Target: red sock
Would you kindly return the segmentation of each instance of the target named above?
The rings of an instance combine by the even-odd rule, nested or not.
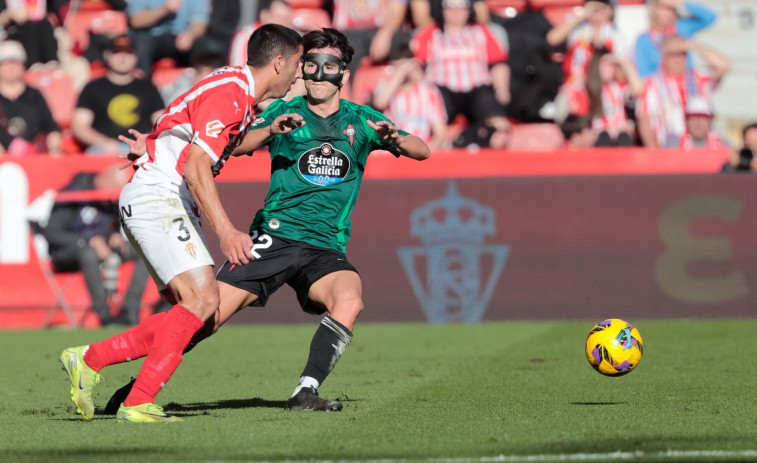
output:
[[[106,366],[138,359],[148,354],[149,349],[152,344],[155,333],[167,314],[159,313],[146,318],[138,325],[117,335],[100,342],[89,345],[84,354],[83,358],[87,366],[98,372]]]
[[[167,314],[155,333],[152,345],[139,373],[130,393],[124,402],[124,406],[134,406],[154,401],[155,396],[165,385],[181,361],[183,352],[196,332],[202,328],[204,322],[196,315],[181,305],[175,305]]]

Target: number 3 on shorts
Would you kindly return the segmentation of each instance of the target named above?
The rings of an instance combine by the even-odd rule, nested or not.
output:
[[[251,239],[258,242],[252,246],[250,253],[256,258],[261,258],[261,255],[256,251],[259,249],[265,249],[269,248],[272,244],[272,239],[269,235],[265,234],[259,234],[257,230],[252,232]]]
[[[177,237],[178,240],[184,242],[190,240],[191,236],[189,229],[185,226],[184,222],[184,218],[180,217],[171,221],[174,223],[179,223],[178,229],[180,233]]]

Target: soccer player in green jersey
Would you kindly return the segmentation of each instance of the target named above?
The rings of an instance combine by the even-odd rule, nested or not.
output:
[[[234,151],[234,155],[246,154],[267,145],[272,158],[272,176],[264,207],[256,213],[250,228],[253,259],[245,265],[224,264],[217,274],[220,293],[220,309],[194,341],[212,334],[236,312],[244,307],[265,305],[269,296],[285,283],[294,288],[303,311],[317,315],[326,313],[313,337],[307,362],[292,396],[286,403],[286,408],[300,410],[342,410],[340,401],[320,398],[317,391],[352,340],[355,322],[363,308],[361,279],[357,271],[346,259],[345,246],[351,236],[351,215],[359,192],[368,155],[375,150],[387,150],[396,155],[422,160],[430,156],[429,148],[421,139],[398,129],[382,114],[371,108],[340,99],[340,89],[349,78],[347,67],[354,53],[345,36],[335,29],[325,28],[307,33],[303,39],[302,71],[307,94],[288,101],[276,100],[256,119],[241,145]]]

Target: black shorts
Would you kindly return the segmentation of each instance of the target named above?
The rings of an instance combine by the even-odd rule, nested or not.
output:
[[[227,260],[217,273],[217,280],[259,296],[253,306],[265,306],[269,297],[285,283],[294,289],[303,311],[318,315],[326,311],[324,307],[309,300],[308,296],[311,285],[328,274],[341,270],[358,271],[348,262],[345,254],[335,250],[319,247],[266,234],[258,235],[253,232],[253,252],[259,254],[246,265],[232,266]]]
[[[506,107],[501,104],[497,101],[493,87],[490,85],[486,86],[477,87],[468,92],[456,92],[444,87],[439,87],[445,106],[448,118],[448,122],[452,122],[458,114],[463,114],[471,125],[476,126],[483,126],[487,118],[498,116],[506,116]]]

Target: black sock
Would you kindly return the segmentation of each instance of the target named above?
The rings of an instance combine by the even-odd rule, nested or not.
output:
[[[352,332],[340,323],[328,316],[326,316],[321,322],[311,342],[309,358],[301,376],[304,377],[312,377],[321,384],[332,370],[348,345],[350,344],[353,336]]]

